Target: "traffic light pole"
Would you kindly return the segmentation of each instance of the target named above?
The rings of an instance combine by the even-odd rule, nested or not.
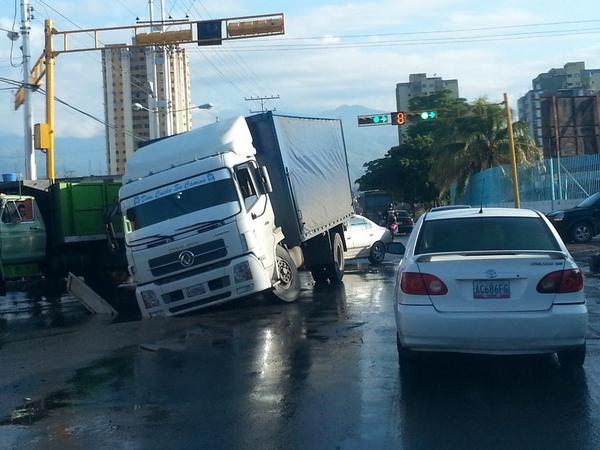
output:
[[[51,19],[45,19],[45,46],[46,84],[46,122],[48,130],[47,135],[46,160],[46,171],[48,180],[54,181],[55,177],[54,150],[54,61],[55,56],[53,53],[52,43],[53,23]]]
[[[514,204],[515,208],[520,208],[520,199],[518,185],[518,178],[516,160],[516,155],[514,138],[511,113],[510,107],[508,102],[508,98],[506,93],[504,93],[504,103],[506,115],[510,154],[511,156],[512,180],[514,199]]]

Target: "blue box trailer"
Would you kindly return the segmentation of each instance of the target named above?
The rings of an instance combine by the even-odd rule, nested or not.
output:
[[[245,117],[252,136],[258,163],[267,167],[274,190],[270,195],[277,225],[281,227],[285,237],[285,243],[288,248],[303,246],[305,260],[312,265],[323,257],[321,249],[327,247],[320,244],[312,245],[324,239],[330,240],[330,231],[335,229],[343,238],[343,224],[353,213],[351,186],[345,145],[341,121],[336,119],[314,118],[280,115],[269,112]]]

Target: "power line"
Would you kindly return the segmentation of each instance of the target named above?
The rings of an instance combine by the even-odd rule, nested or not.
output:
[[[13,61],[13,56],[14,42],[12,38],[11,39],[10,56],[9,61],[10,59],[10,65],[15,68],[19,67],[23,65],[23,59],[20,64],[14,64]],[[12,25],[11,30],[14,33],[16,23],[17,9],[17,1],[19,0],[15,0],[14,3],[14,10],[13,21]]]
[[[348,43],[330,44],[332,43],[316,44],[312,44],[256,46],[236,46],[237,51],[253,52],[296,51],[338,49],[372,48],[383,47],[408,46],[418,46],[456,44],[466,43],[489,42],[536,39],[596,34],[600,33],[600,28],[595,28],[584,31],[549,31],[544,34],[522,36],[523,33],[492,36],[481,36],[431,39],[427,40],[398,40],[374,42]],[[212,53],[221,51],[217,49],[209,50]]]
[[[600,19],[589,19],[587,20],[566,21],[556,22],[545,22],[525,24],[515,25],[504,25],[483,27],[439,30],[411,31],[401,32],[361,34],[316,36],[284,37],[273,37],[268,40],[275,41],[311,40],[320,40],[325,37],[330,38],[348,39],[355,38],[369,38],[393,36],[408,35],[441,34],[480,31],[486,31],[506,29],[523,28],[562,25],[567,25],[591,23],[599,23]]]

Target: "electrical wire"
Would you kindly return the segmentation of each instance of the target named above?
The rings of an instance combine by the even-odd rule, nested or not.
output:
[[[77,112],[105,126],[118,131],[122,131],[126,134],[138,140],[142,141],[146,140],[145,138],[137,135],[131,132],[127,129],[123,127],[119,127],[112,124],[108,123],[101,119],[88,112],[83,110],[56,96],[54,96],[54,100],[59,103],[67,107],[72,110]],[[35,91],[41,94],[46,94],[45,90],[40,88]]]
[[[20,64],[14,64],[13,61],[13,56],[14,42],[11,38],[10,57],[9,56],[10,64],[10,65],[15,68],[21,67],[24,63],[23,59],[22,59]],[[15,33],[14,32],[16,23],[17,9],[18,8],[17,4],[17,0],[15,0],[14,5],[14,10],[13,21],[11,29],[11,32]]]
[[[486,31],[506,29],[523,28],[562,25],[568,25],[592,23],[599,23],[600,19],[588,19],[586,20],[552,22],[544,22],[515,25],[506,25],[457,29],[435,30],[409,31],[388,33],[362,34],[338,35],[294,37],[273,37],[268,40],[275,41],[311,40],[322,40],[324,37],[337,39],[368,38],[386,37],[390,36],[411,35],[438,34],[456,33],[480,31]]]
[[[443,38],[416,40],[397,40],[374,42],[348,43],[340,43],[336,44],[328,43],[318,44],[282,45],[244,46],[240,45],[236,46],[237,51],[250,52],[296,51],[307,51],[337,49],[373,48],[382,47],[417,46],[440,45],[470,43],[503,41],[550,38],[555,37],[563,37],[594,34],[600,33],[600,28],[595,28],[582,31],[576,31],[572,30],[566,31],[548,31],[544,34],[528,35],[523,36],[522,33],[504,35],[469,37]],[[208,52],[217,52],[220,50],[216,49]]]

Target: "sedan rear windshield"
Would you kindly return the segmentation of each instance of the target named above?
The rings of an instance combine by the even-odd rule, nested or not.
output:
[[[544,221],[540,218],[508,217],[489,217],[473,218],[446,219],[425,221],[421,229],[416,247],[415,254],[466,251],[493,251],[516,250],[560,250],[560,246]]]

